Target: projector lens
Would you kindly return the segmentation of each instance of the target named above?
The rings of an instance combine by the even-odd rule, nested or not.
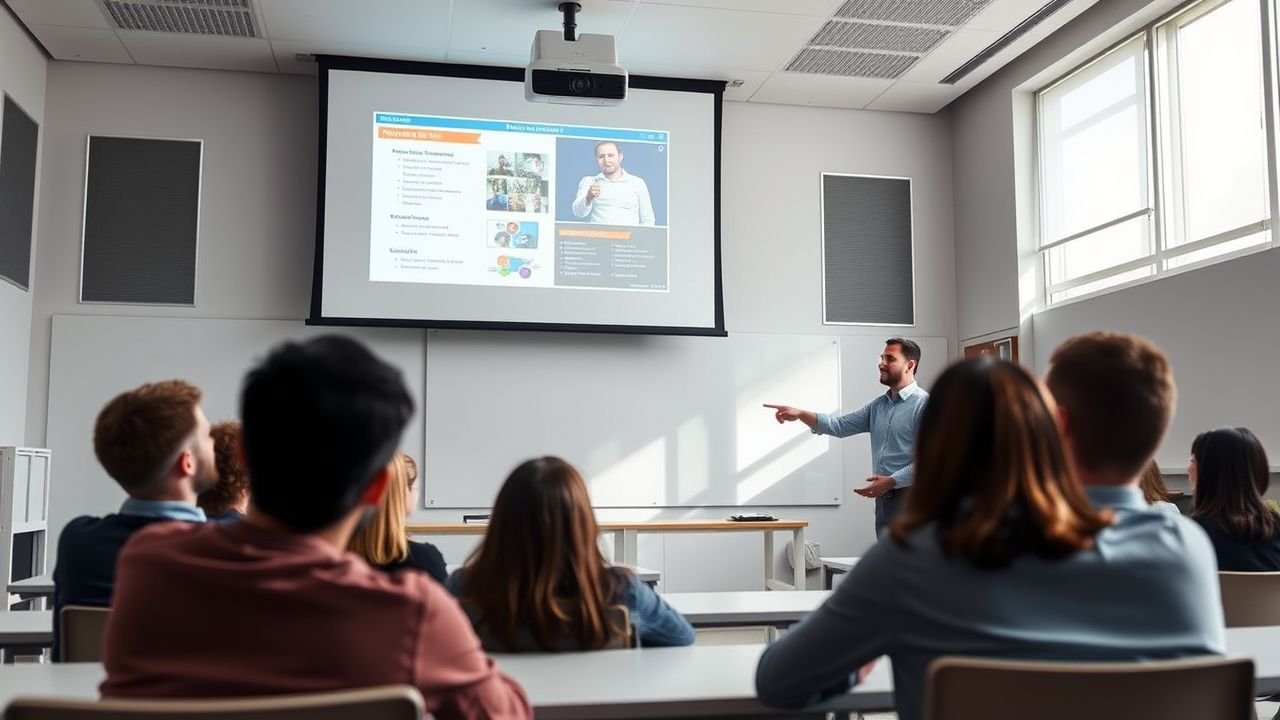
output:
[[[592,88],[593,83],[591,77],[580,75],[576,75],[570,78],[570,90],[577,94],[583,94],[589,92]]]

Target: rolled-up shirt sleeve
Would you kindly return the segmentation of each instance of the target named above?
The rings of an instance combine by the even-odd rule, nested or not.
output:
[[[843,415],[816,414],[817,422],[817,427],[813,429],[813,434],[828,435],[842,438],[870,431],[871,411],[874,401],[859,409]]]

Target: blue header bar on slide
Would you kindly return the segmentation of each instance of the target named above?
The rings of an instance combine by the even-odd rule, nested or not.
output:
[[[552,124],[547,123],[504,121],[426,116],[407,114],[377,112],[374,119],[377,124],[448,129],[465,129],[498,132],[526,133],[588,138],[600,140],[623,140],[635,142],[667,143],[669,133],[661,131],[639,130]]]

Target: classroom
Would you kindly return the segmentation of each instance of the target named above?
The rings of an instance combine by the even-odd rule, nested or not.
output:
[[[585,488],[599,557],[628,571],[589,575],[632,597],[628,650],[526,654],[497,649],[465,600],[466,638],[478,638],[538,717],[746,717],[989,718],[977,690],[902,691],[925,680],[927,662],[876,644],[893,662],[843,667],[804,625],[871,602],[878,571],[916,589],[904,568],[928,567],[893,538],[928,513],[907,499],[917,469],[974,461],[952,446],[989,416],[947,425],[938,390],[962,403],[961,373],[1014,387],[1059,425],[1052,438],[1073,481],[1055,511],[1080,513],[1072,551],[1099,558],[1130,515],[1080,506],[1107,466],[1082,467],[1079,453],[1107,443],[1077,423],[1087,392],[1138,368],[1070,370],[1073,340],[1099,331],[1141,356],[1168,387],[1140,469],[1159,473],[1180,534],[1211,506],[1196,485],[1213,431],[1256,446],[1248,503],[1280,501],[1280,412],[1265,373],[1280,352],[1280,142],[1280,0],[188,0],[0,0],[0,556],[11,586],[0,638],[0,705],[24,695],[95,701],[112,662],[57,663],[60,596],[52,579],[65,527],[133,501],[97,447],[108,402],[141,385],[181,378],[200,390],[195,409],[211,425],[243,419],[251,369],[286,384],[285,365],[364,351],[325,342],[348,337],[372,354],[359,387],[394,369],[396,444],[381,449],[389,496],[407,476],[394,526],[441,567],[431,592],[450,599],[481,574],[503,495],[532,458],[564,458],[550,467]],[[1256,566],[1248,602],[1263,620],[1240,622],[1224,578],[1212,577],[1213,638],[1068,624],[1054,631],[1166,648],[1141,658],[1184,665],[1133,677],[1154,717],[1172,705],[1195,717],[1280,717],[1280,569]],[[997,580],[974,589],[951,567],[919,571],[972,600],[892,612],[980,616],[979,597],[999,606],[1015,592]],[[1243,696],[1209,683],[1165,694],[1201,655],[1228,657],[1211,669],[1224,679],[1250,661]],[[993,652],[1023,661],[1134,660],[1108,644],[1105,653]],[[1098,582],[1099,602],[1148,599],[1155,590]],[[1235,549],[1280,560],[1280,522],[1274,538]],[[1007,690],[1019,682],[979,666],[973,682]],[[971,629],[946,624],[932,636],[960,648]],[[451,718],[449,702],[426,693],[425,712]],[[911,440],[939,422],[929,454]],[[652,627],[637,608],[646,597],[661,610]],[[348,530],[381,527],[370,508]],[[345,688],[283,684],[275,694]],[[1040,591],[1075,576],[1044,572]],[[1089,584],[1089,558],[1067,564]],[[206,467],[193,448],[191,488]],[[862,645],[829,632],[847,656]],[[1103,702],[1082,712],[1117,718]]]

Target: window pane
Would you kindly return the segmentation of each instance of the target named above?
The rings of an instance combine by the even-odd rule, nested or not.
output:
[[[1192,251],[1179,256],[1167,259],[1165,263],[1167,269],[1171,270],[1250,248],[1264,246],[1270,241],[1270,230]]]
[[[1044,215],[1043,243],[1052,242],[1148,207],[1148,119],[1145,86],[1145,43],[1140,38],[1106,56],[1040,95],[1041,187]]]
[[[1153,264],[1108,277],[1070,289],[1050,294],[1049,304],[1052,304],[1100,291],[1110,287],[1153,276],[1156,268]]]
[[[1260,18],[1258,0],[1232,0],[1177,29],[1179,115],[1186,231],[1170,243],[1193,242],[1264,219],[1269,216]]]
[[[1154,251],[1151,236],[1151,225],[1148,217],[1143,216],[1074,240],[1046,251],[1048,284],[1052,286],[1152,255]]]

